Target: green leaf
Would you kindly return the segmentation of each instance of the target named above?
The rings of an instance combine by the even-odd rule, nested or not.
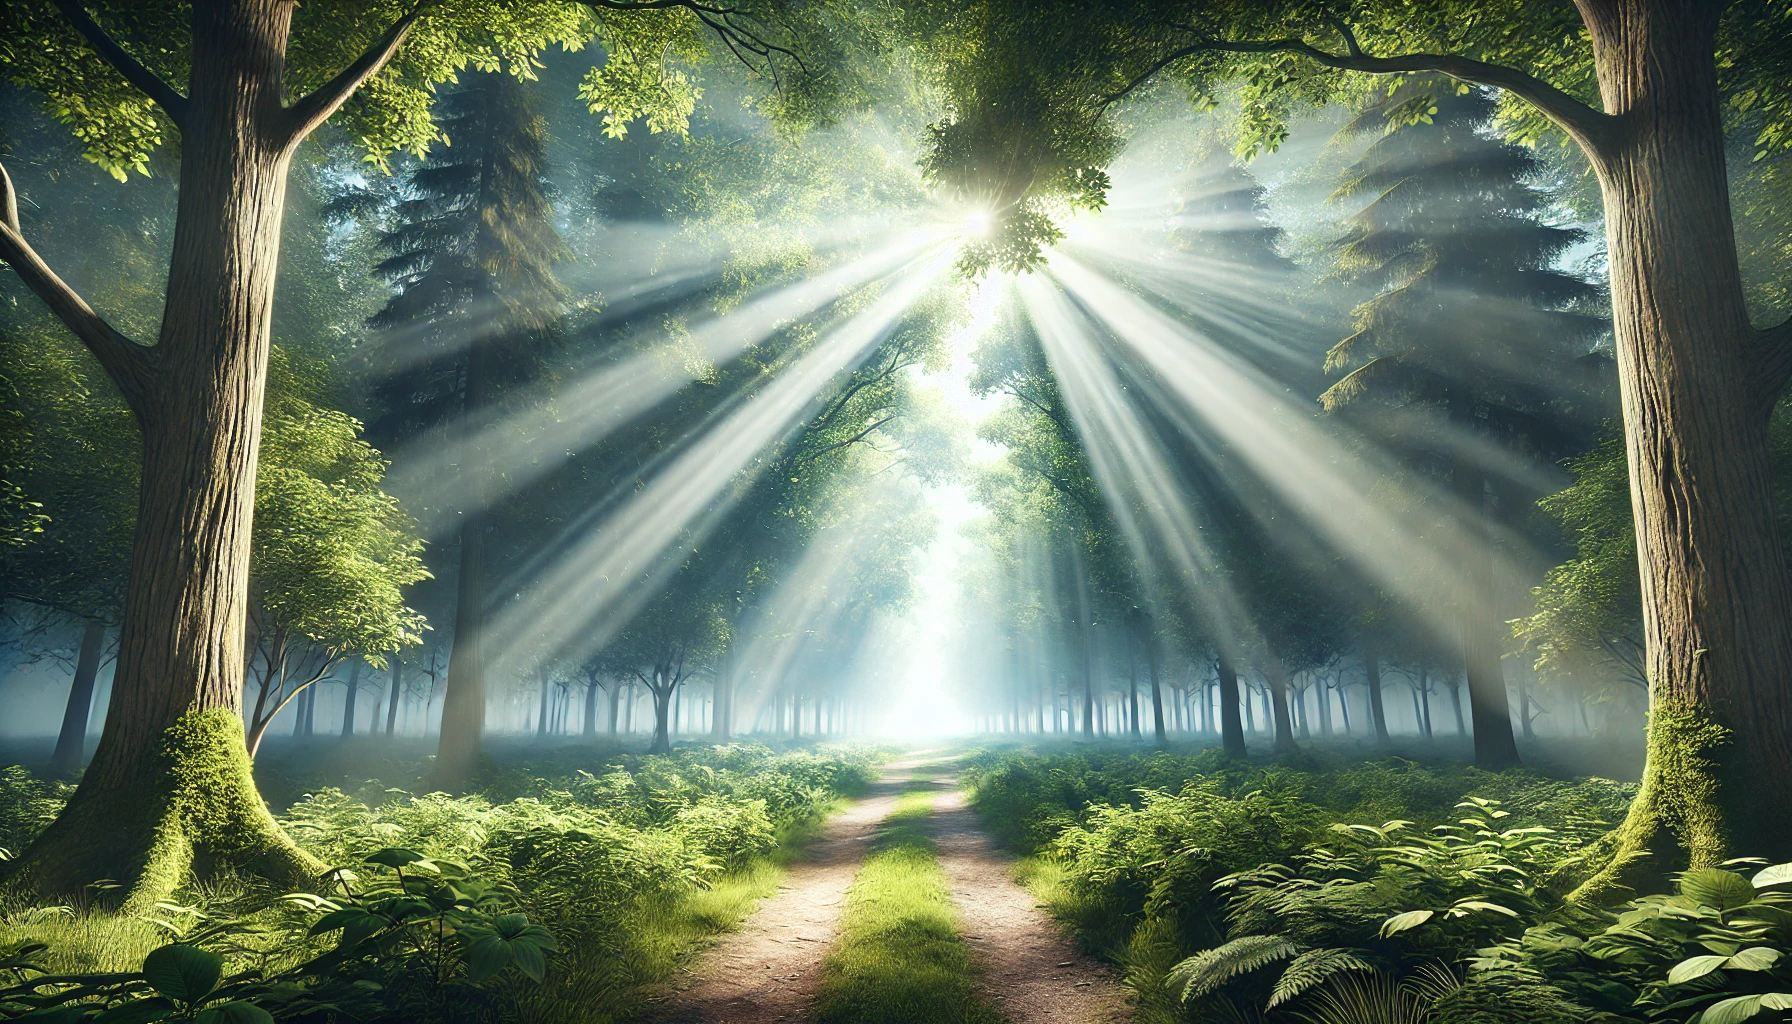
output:
[[[1757,971],[1769,969],[1783,957],[1779,949],[1763,946],[1744,949],[1730,957],[1726,966],[1742,970]]]
[[[1516,918],[1520,916],[1517,912],[1506,907],[1486,901],[1476,900],[1467,900],[1456,903],[1453,909],[1465,911],[1471,910],[1496,912],[1511,917]]]
[[[1697,1018],[1698,1024],[1741,1024],[1759,1014],[1763,1008],[1763,997],[1758,994],[1727,999],[1716,1003],[1705,1009]]]
[[[1693,869],[1682,874],[1679,881],[1680,894],[1702,905],[1722,911],[1734,909],[1752,903],[1755,898],[1755,886],[1740,874],[1715,868]]]
[[[1751,880],[1754,887],[1758,889],[1787,884],[1792,884],[1792,863],[1782,863],[1765,868],[1756,873]]]
[[[1725,956],[1715,955],[1702,955],[1690,958],[1674,966],[1670,971],[1668,977],[1668,985],[1678,985],[1702,977],[1724,966],[1730,958]]]
[[[63,1006],[33,1011],[10,1019],[11,1022],[29,1022],[29,1024],[73,1024],[84,1019],[91,1006]]]
[[[1255,970],[1269,963],[1295,956],[1301,949],[1283,936],[1275,935],[1253,935],[1239,937],[1217,947],[1203,951],[1178,963],[1166,976],[1166,985],[1178,990],[1183,1001],[1212,993],[1232,978]]]
[[[147,1024],[169,1018],[175,1014],[177,1008],[171,1000],[158,996],[128,1002],[112,1007],[94,1019],[93,1024]]]
[[[218,954],[189,945],[172,944],[155,949],[146,957],[142,970],[145,979],[156,991],[170,999],[190,1004],[200,1002],[216,988],[222,975],[223,958]]]
[[[363,859],[365,863],[397,869],[405,868],[427,860],[426,855],[410,849],[393,847],[381,849]]]
[[[1426,909],[1410,911],[1395,915],[1383,922],[1380,931],[1381,937],[1385,938],[1395,934],[1421,926],[1436,916],[1434,911]]]
[[[512,945],[494,934],[486,934],[476,939],[467,947],[465,957],[468,966],[469,976],[472,981],[482,981],[495,975],[512,962]]]
[[[233,1000],[208,1008],[197,1015],[196,1024],[274,1024],[274,1018],[270,1012],[251,1003],[239,1000]]]

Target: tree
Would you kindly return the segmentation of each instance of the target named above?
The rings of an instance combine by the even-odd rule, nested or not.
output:
[[[292,397],[269,419],[258,476],[250,581],[250,643],[255,700],[246,719],[246,749],[253,758],[271,720],[299,694],[318,684],[342,659],[354,655],[379,667],[404,648],[421,643],[422,617],[405,604],[405,590],[427,576],[411,521],[380,485],[387,464],[380,453],[360,439],[360,424],[344,414],[316,408]],[[343,732],[351,726],[359,671],[353,670]]]
[[[525,85],[511,74],[499,71],[472,75],[442,103],[439,126],[457,144],[441,148],[413,171],[380,245],[391,254],[375,267],[397,291],[370,323],[395,333],[381,353],[387,369],[377,388],[388,411],[379,431],[395,439],[410,439],[422,431],[459,432],[463,452],[456,607],[442,730],[432,784],[450,790],[466,785],[479,755],[486,703],[485,615],[487,600],[487,537],[494,495],[492,458],[470,442],[496,409],[502,388],[526,378],[554,333],[565,295],[552,270],[566,253],[556,228],[544,156],[545,126],[533,108]]]
[[[1538,169],[1530,151],[1485,135],[1496,109],[1491,94],[1422,78],[1410,81],[1359,113],[1344,132],[1377,136],[1367,151],[1346,173],[1337,197],[1369,201],[1349,218],[1337,252],[1342,271],[1378,291],[1354,311],[1355,331],[1326,354],[1327,371],[1344,375],[1319,398],[1327,410],[1353,412],[1352,419],[1420,472],[1447,479],[1459,512],[1453,547],[1461,573],[1456,598],[1478,765],[1495,769],[1518,762],[1501,660],[1503,628],[1492,569],[1492,537],[1483,525],[1503,508],[1528,509],[1537,496],[1513,494],[1462,441],[1476,437],[1515,455],[1557,459],[1581,439],[1574,408],[1576,378],[1586,377],[1585,358],[1606,327],[1601,318],[1579,311],[1599,299],[1596,288],[1551,265],[1582,238],[1580,231],[1545,223],[1545,198],[1526,182]],[[1505,491],[1505,502],[1489,501],[1488,491]]]
[[[1642,577],[1647,675],[1651,682],[1650,754],[1643,789],[1612,843],[1607,868],[1581,891],[1587,897],[1682,863],[1710,867],[1735,852],[1776,854],[1792,849],[1792,711],[1792,586],[1774,528],[1766,423],[1792,371],[1792,321],[1756,329],[1746,308],[1726,179],[1725,109],[1754,118],[1758,149],[1777,152],[1792,146],[1792,94],[1783,71],[1792,28],[1772,5],[1701,0],[1592,0],[1488,9],[1476,3],[1415,6],[1394,0],[1345,5],[1323,0],[1226,0],[1197,4],[1139,0],[1109,5],[1033,4],[1014,10],[999,38],[975,34],[991,5],[919,4],[913,27],[971,89],[955,89],[955,118],[968,124],[985,107],[1027,111],[1030,149],[1009,162],[1010,176],[1054,188],[1063,202],[1090,204],[1085,189],[1065,187],[1064,165],[1099,171],[1088,140],[1104,137],[1107,109],[1158,76],[1177,79],[1205,99],[1233,80],[1242,83],[1244,150],[1273,146],[1285,135],[1288,112],[1298,104],[1362,95],[1372,77],[1432,73],[1503,91],[1506,124],[1520,140],[1566,137],[1591,169],[1604,197],[1618,370]],[[934,161],[941,176],[975,180],[978,166],[943,147]],[[1034,233],[1034,246],[1050,241],[1052,229]],[[1007,86],[1023,95],[993,104]]]
[[[104,5],[95,12],[68,0],[55,5],[12,5],[0,21],[0,60],[13,84],[38,91],[88,146],[89,157],[118,176],[144,169],[165,137],[179,138],[179,200],[159,342],[140,346],[104,319],[28,245],[11,179],[0,169],[0,256],[97,357],[132,409],[143,435],[142,487],[111,713],[93,762],[64,813],[7,871],[7,878],[43,893],[74,892],[98,876],[118,880],[132,900],[154,902],[179,881],[197,849],[220,867],[238,865],[294,882],[316,866],[279,831],[254,790],[238,722],[252,511],[273,292],[287,171],[302,143],[348,104],[342,125],[377,161],[402,148],[421,153],[438,136],[429,114],[432,89],[470,63],[485,67],[530,59],[544,45],[602,42],[614,55],[585,79],[584,97],[618,135],[642,116],[655,128],[677,130],[693,98],[686,79],[666,63],[701,56],[705,31],[715,32],[740,57],[788,82],[797,112],[822,106],[847,83],[798,63],[783,71],[793,46],[826,40],[829,15],[820,5],[789,18],[778,5],[750,5],[708,15],[690,2],[505,3],[468,0],[403,8],[384,3],[346,9],[263,0],[202,0],[188,8]]]

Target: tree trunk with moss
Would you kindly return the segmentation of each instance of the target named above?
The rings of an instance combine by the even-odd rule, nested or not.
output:
[[[239,866],[289,884],[305,881],[317,866],[277,826],[254,787],[240,720],[250,535],[280,225],[288,166],[298,144],[335,105],[285,107],[282,76],[292,5],[278,0],[195,2],[189,95],[180,102],[181,154],[178,208],[161,333],[153,348],[140,348],[106,325],[20,244],[16,223],[8,229],[9,261],[96,353],[135,411],[142,433],[141,489],[113,690],[104,730],[86,774],[61,816],[5,871],[8,882],[43,895],[74,894],[101,877],[121,883],[131,904],[146,907],[181,883],[189,870]]]
[[[1767,439],[1768,419],[1792,368],[1792,331],[1756,331],[1747,318],[1731,220],[1714,43],[1723,5],[1681,0],[1632,0],[1626,3],[1580,4],[1589,26],[1605,110],[1617,118],[1616,128],[1589,146],[1605,199],[1617,357],[1637,539],[1651,708],[1645,776],[1624,824],[1610,839],[1606,867],[1578,891],[1582,898],[1616,898],[1683,866],[1712,866],[1733,855],[1792,857],[1792,588],[1775,524]]]

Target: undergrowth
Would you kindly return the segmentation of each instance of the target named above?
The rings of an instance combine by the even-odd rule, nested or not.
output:
[[[268,1009],[275,1019],[301,1019],[312,1011],[249,985],[250,974],[308,990],[346,984],[355,1004],[331,1015],[391,1021],[529,1021],[603,1024],[637,1014],[645,995],[715,933],[733,928],[781,879],[781,864],[846,796],[865,788],[876,756],[851,749],[782,753],[745,745],[685,749],[668,756],[611,756],[590,769],[566,768],[567,755],[488,768],[484,792],[463,797],[402,792],[356,772],[349,787],[319,786],[293,801],[278,818],[296,842],[324,862],[352,868],[347,887],[321,879],[314,896],[293,897],[229,876],[201,888],[191,884],[144,916],[106,910],[96,898],[50,908],[11,898],[0,904],[0,972],[17,980],[57,978],[47,989],[0,993],[0,1019],[40,1007],[42,991],[67,992],[82,1014],[129,1001],[142,1022],[201,1012],[198,1005],[159,1016],[135,1004],[163,997],[148,981],[114,981],[94,990],[61,987],[60,978],[147,978],[145,960],[173,944],[219,960],[215,1002],[238,990],[255,994],[235,1001]],[[0,782],[0,837],[20,846],[52,818],[67,790],[11,768]],[[327,926],[361,882],[381,884],[366,898],[394,911],[374,937]],[[525,927],[540,935],[541,962],[488,971],[496,942]],[[413,863],[406,886],[438,884],[427,896],[397,892],[385,877],[400,863]],[[104,895],[103,880],[88,895]]]
[[[931,791],[905,794],[882,827],[848,894],[838,942],[826,961],[823,982],[811,1019],[819,1024],[1003,1024],[1004,1017],[975,994],[976,974],[969,949],[959,935],[959,918],[924,824],[931,811]]]

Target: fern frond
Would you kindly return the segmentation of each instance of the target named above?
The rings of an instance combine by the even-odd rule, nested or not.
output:
[[[1299,946],[1280,935],[1252,935],[1234,939],[1221,946],[1206,950],[1177,964],[1167,976],[1169,986],[1180,988],[1179,998],[1183,1001],[1212,993],[1234,977],[1253,971],[1270,963],[1297,955],[1301,951]]]
[[[1336,974],[1346,971],[1363,971],[1371,969],[1371,965],[1346,948],[1321,948],[1307,951],[1294,958],[1277,981],[1265,1008],[1271,1009],[1298,997]]]

